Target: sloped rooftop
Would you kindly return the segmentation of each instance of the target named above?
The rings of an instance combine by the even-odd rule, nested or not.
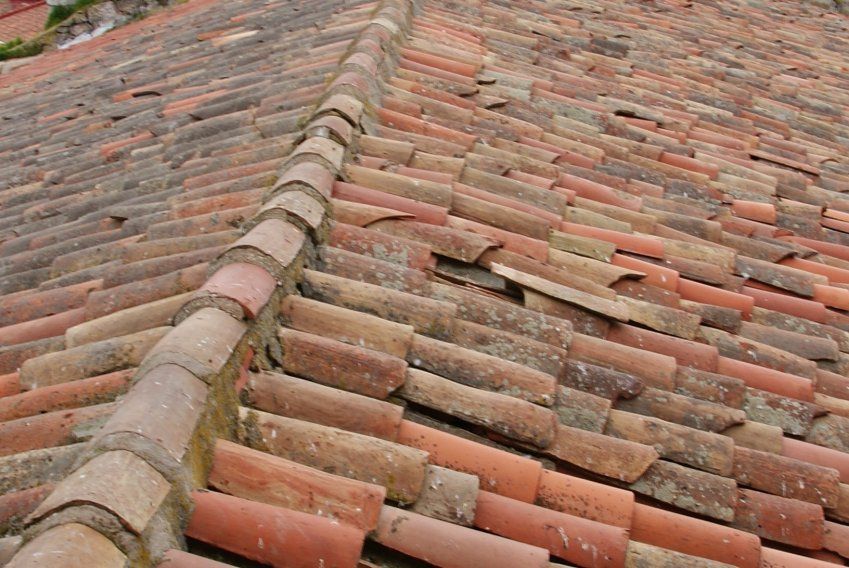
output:
[[[800,2],[678,2],[480,1],[280,2],[193,0],[0,76],[0,524],[0,561],[12,566],[553,567],[824,567],[849,561],[849,188],[849,19]]]

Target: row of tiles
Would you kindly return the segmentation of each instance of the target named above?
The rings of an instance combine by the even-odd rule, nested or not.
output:
[[[435,153],[439,153],[439,149],[438,142],[431,142],[427,140],[416,139],[416,142],[420,143],[423,147],[431,150],[435,150],[434,154]],[[580,306],[586,307],[585,304],[589,302],[586,298],[580,298],[576,300],[573,294],[567,301]],[[406,224],[406,228],[400,229],[409,233],[411,231],[416,231],[412,234],[419,236],[423,229],[419,226],[417,226],[413,229],[410,224]],[[441,249],[438,249],[438,253],[442,256],[446,256],[450,258],[452,257],[452,254],[448,251],[452,251],[449,247],[445,247]],[[483,246],[485,248],[490,248],[492,245],[488,243],[481,244],[479,240],[477,243],[472,243],[472,250],[474,250],[474,247],[479,247]],[[521,172],[521,168],[517,168],[520,173],[524,173],[526,175],[535,175],[535,173],[530,174],[527,172]],[[431,258],[429,251],[425,258],[426,258],[429,263]],[[396,242],[394,243],[396,246],[399,244],[399,240],[396,237],[395,239],[391,239]],[[397,208],[395,213],[392,213],[391,217],[397,217]],[[421,219],[423,218],[420,213],[418,216],[417,214],[417,219]],[[408,243],[401,243],[403,247],[407,247]],[[462,258],[458,259],[454,258],[457,260],[468,260],[468,258]],[[522,283],[527,285],[527,279],[524,279]],[[527,182],[530,178],[526,177],[522,178]],[[355,212],[358,214],[362,214],[363,212],[362,210]],[[419,158],[425,158],[427,157],[420,154]],[[389,118],[398,118],[392,115],[389,115]],[[645,252],[645,250],[641,249],[636,252]],[[438,160],[441,162],[448,162],[448,160]],[[530,166],[525,166],[528,168],[533,168],[533,164]],[[497,275],[504,277],[503,271],[502,270],[502,274]],[[567,200],[569,197],[568,192],[566,192]],[[531,170],[537,173],[541,173],[533,169]],[[478,257],[476,257],[470,260],[477,260]],[[430,152],[424,152],[422,153],[430,154]],[[452,207],[454,204],[454,200],[452,200]],[[804,389],[803,389],[798,392],[804,392]],[[431,241],[435,238],[431,236]],[[426,168],[416,168],[419,169],[428,169]],[[592,236],[596,236],[599,234],[597,233]],[[535,176],[539,178],[544,176]],[[539,225],[544,227],[543,223]],[[428,190],[434,189],[429,187]],[[434,250],[437,251],[436,247],[434,247]],[[629,312],[629,317],[633,317],[630,314]],[[385,164],[381,164],[379,165],[385,166]],[[456,256],[457,254],[455,251],[454,255]],[[439,264],[435,268],[439,268]],[[557,296],[555,293],[554,297],[556,298]],[[481,163],[478,160],[477,164]],[[447,251],[450,254],[445,254]],[[677,291],[677,288],[672,291]],[[515,174],[512,176],[514,177],[517,175]],[[523,185],[521,189],[524,189]],[[349,190],[352,188],[346,188]],[[562,225],[561,228],[565,228]],[[622,252],[628,252],[627,250]],[[561,328],[564,326],[561,324]],[[740,203],[737,207],[739,208]],[[586,236],[584,235],[578,235],[581,236]],[[408,161],[404,163],[409,163]],[[435,244],[431,242],[432,245]],[[381,243],[382,245],[386,243]],[[460,254],[465,254],[461,252]],[[570,344],[566,346],[571,346]],[[660,386],[659,384],[655,386]],[[515,277],[515,274],[512,275]],[[492,283],[489,284],[492,286]],[[544,260],[548,260],[547,258]],[[607,309],[606,307],[603,309]],[[595,304],[592,305],[596,306]],[[380,133],[383,134],[383,132]],[[573,199],[574,202],[574,196]],[[664,254],[665,257],[665,251]],[[616,244],[618,243],[613,243]],[[473,254],[475,253],[470,253]],[[397,261],[397,256],[396,259]],[[497,283],[496,286],[497,288]]]

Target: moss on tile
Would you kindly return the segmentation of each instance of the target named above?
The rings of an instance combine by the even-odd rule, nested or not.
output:
[[[96,3],[99,0],[75,0],[77,1],[70,5],[58,5],[52,7],[45,24],[45,29],[49,29],[62,22],[68,18],[76,12]]]
[[[16,58],[27,57],[39,54],[43,49],[43,44],[37,39],[25,41],[18,37],[10,41],[0,45],[0,61]]]

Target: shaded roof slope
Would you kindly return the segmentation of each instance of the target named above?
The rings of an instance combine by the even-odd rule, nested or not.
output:
[[[3,542],[15,566],[34,566],[46,551],[68,565],[81,541],[100,564],[332,566],[574,566],[817,567],[849,560],[849,235],[846,18],[794,3],[447,2],[323,5],[324,13],[289,3],[216,3],[199,0],[17,71],[4,102],[6,174],[2,246],[2,388],[3,501],[13,536]],[[117,74],[94,75],[107,62]]]

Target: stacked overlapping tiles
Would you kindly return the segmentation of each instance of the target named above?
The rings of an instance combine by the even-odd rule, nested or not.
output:
[[[336,152],[301,164],[299,181],[330,200],[333,211],[328,235],[311,235],[317,247],[294,293],[272,297],[276,337],[242,372],[236,384],[243,405],[234,439],[216,442],[206,491],[195,491],[186,531],[190,552],[238,564],[245,558],[271,565],[384,566],[548,566],[559,561],[581,566],[822,566],[849,558],[849,317],[848,203],[840,193],[847,186],[844,45],[845,18],[792,3],[753,7],[735,3],[430,2],[384,26],[404,38],[378,72],[383,93],[372,112],[351,124],[365,133],[353,139],[330,136],[348,149],[337,178],[306,172],[302,164],[341,164]],[[250,296],[236,294],[239,317],[256,319]],[[172,550],[171,565],[215,565]],[[294,259],[300,243],[273,252]]]

